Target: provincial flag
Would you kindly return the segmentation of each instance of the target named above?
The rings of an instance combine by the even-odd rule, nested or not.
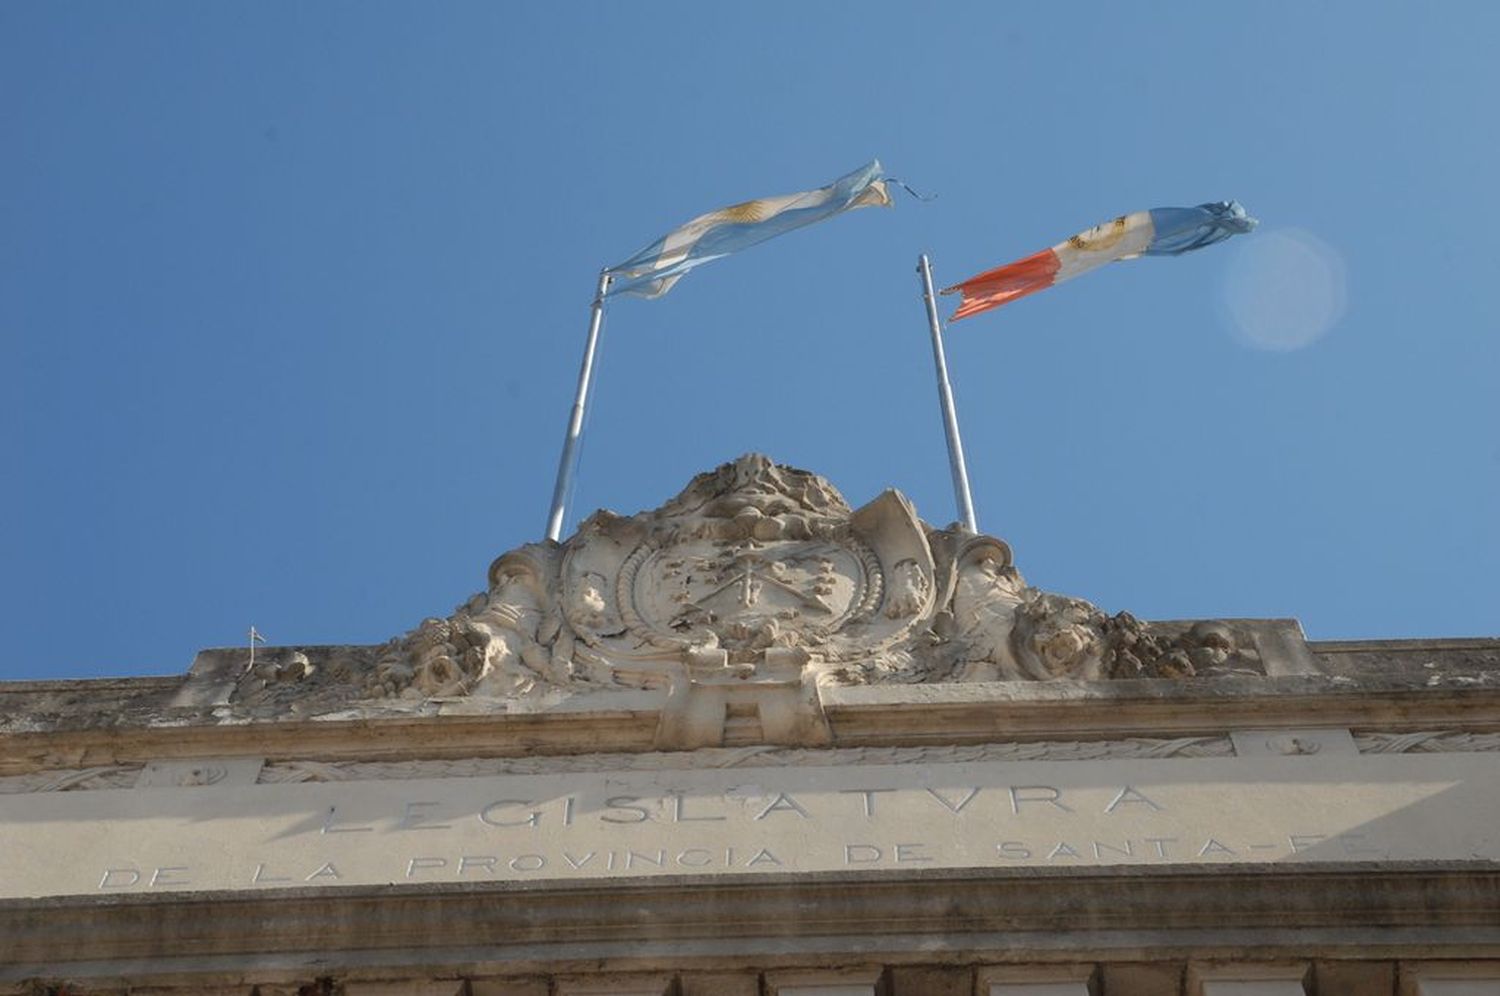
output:
[[[892,205],[881,165],[877,160],[822,187],[814,190],[753,200],[716,210],[693,219],[646,246],[621,263],[606,269],[613,279],[607,295],[626,293],[651,299],[665,294],[681,276],[695,267],[782,234],[856,208]]]
[[[1160,208],[1124,215],[1090,229],[1039,253],[985,272],[942,290],[941,294],[962,293],[961,301],[950,321],[969,317],[1070,279],[1113,261],[1131,259],[1144,255],[1180,255],[1252,230],[1257,224],[1236,201],[1206,203],[1192,208]]]

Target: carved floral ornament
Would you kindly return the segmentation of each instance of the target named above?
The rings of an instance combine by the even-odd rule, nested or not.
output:
[[[892,683],[1077,680],[1265,673],[1255,641],[1233,623],[1145,624],[1126,613],[1109,616],[1086,601],[1028,587],[1014,566],[1010,548],[1000,539],[924,525],[903,495],[890,490],[854,511],[826,480],[751,454],[697,477],[663,507],[628,517],[597,511],[563,544],[531,544],[504,554],[489,569],[489,586],[445,618],[432,618],[379,648],[354,648],[316,665],[301,653],[275,655],[242,678],[232,700],[248,705],[296,701],[302,706],[363,700],[481,697],[549,703],[583,692],[660,688],[680,697],[692,690],[720,716],[730,700],[760,694],[815,702],[820,686]],[[807,735],[769,727],[800,722],[762,707],[758,715],[769,740],[810,742]]]

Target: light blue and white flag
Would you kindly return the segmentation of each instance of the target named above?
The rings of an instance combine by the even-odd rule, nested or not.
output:
[[[824,187],[804,192],[763,198],[740,203],[699,216],[644,247],[623,262],[607,269],[613,280],[607,294],[626,293],[651,299],[665,294],[683,274],[700,265],[754,245],[781,234],[859,207],[892,205],[880,162],[876,160]]]

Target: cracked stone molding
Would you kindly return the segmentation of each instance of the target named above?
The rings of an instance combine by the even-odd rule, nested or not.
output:
[[[1125,612],[1109,615],[1084,600],[1028,587],[1002,539],[927,526],[900,493],[891,490],[855,510],[823,479],[752,454],[699,476],[662,507],[628,517],[597,511],[564,543],[529,544],[500,556],[489,569],[489,585],[445,618],[432,618],[380,647],[262,648],[254,668],[219,661],[198,666],[174,704],[182,706],[219,704],[257,714],[316,715],[351,707],[462,701],[507,712],[552,709],[576,696],[627,692],[665,694],[655,746],[666,749],[738,743],[825,745],[832,741],[820,690],[839,686],[1316,674],[1318,667],[1293,620],[1210,620],[1146,623]]]

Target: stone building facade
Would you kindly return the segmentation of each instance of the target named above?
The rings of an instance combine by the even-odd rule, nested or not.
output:
[[[14,683],[0,690],[0,993],[398,996],[1472,996],[1500,991],[1500,640],[1306,642],[1295,620],[1144,621],[1027,585],[1003,540],[928,526],[895,491],[853,510],[825,480],[752,455],[700,476],[659,509],[628,517],[598,512],[564,543],[527,545],[494,561],[484,592],[382,645],[206,650],[183,677]]]

